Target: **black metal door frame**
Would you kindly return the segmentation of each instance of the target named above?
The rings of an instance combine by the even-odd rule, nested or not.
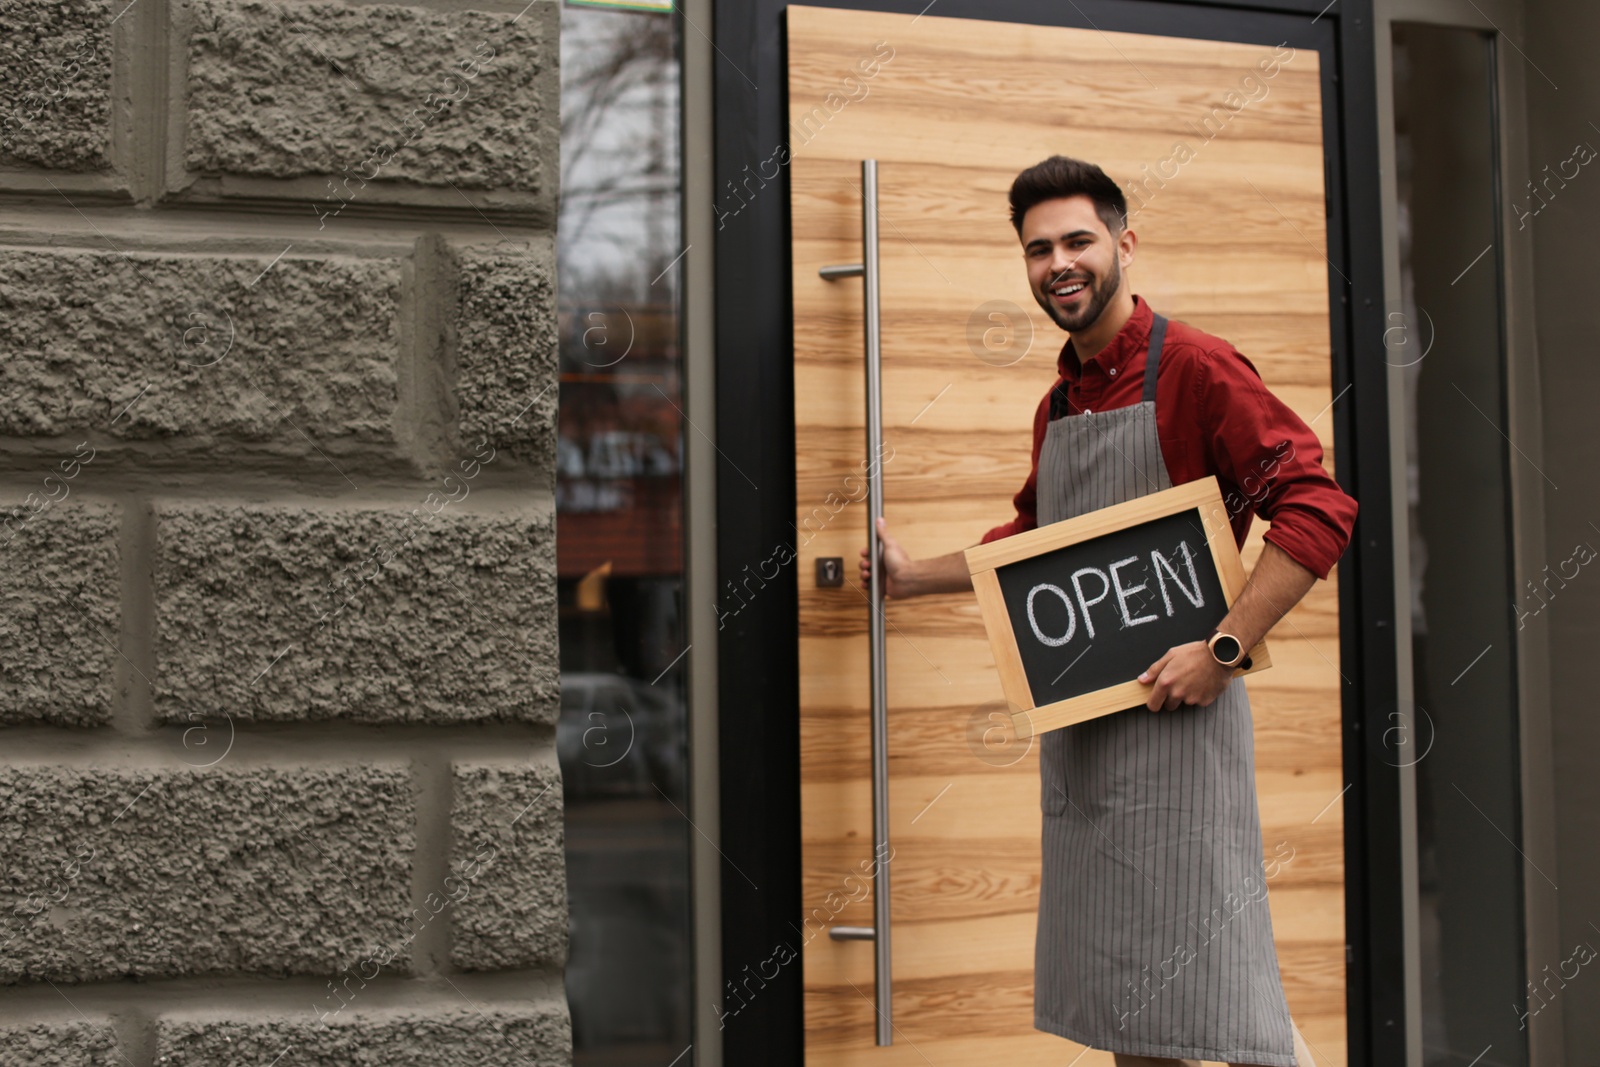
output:
[[[1405,1034],[1399,773],[1366,738],[1381,737],[1383,708],[1395,700],[1393,535],[1386,379],[1373,0],[1250,0],[1228,4],[1183,0],[808,0],[818,6],[1259,43],[1286,43],[1321,54],[1327,192],[1334,435],[1339,481],[1362,505],[1354,536],[1340,566],[1341,674],[1350,680],[1343,697],[1348,1057],[1352,1067],[1398,1067],[1405,1062]],[[724,999],[719,1000],[725,1064],[797,1067],[803,1062],[803,1005],[800,960],[770,971],[778,946],[794,942],[801,902],[798,692],[798,573],[786,567],[745,604],[718,592],[741,609],[723,617],[719,637],[720,831]],[[788,172],[785,168],[741,196],[738,214],[719,219],[715,241],[719,592],[743,579],[794,537],[795,491]],[[684,26],[683,33],[709,33],[715,46],[715,169],[718,194],[747,181],[787,138],[785,0],[716,0],[714,26]]]

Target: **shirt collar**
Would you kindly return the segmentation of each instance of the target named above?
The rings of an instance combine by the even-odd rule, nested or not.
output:
[[[1104,371],[1115,368],[1120,372],[1137,354],[1146,351],[1153,322],[1153,313],[1140,296],[1134,294],[1134,311],[1108,345],[1090,361],[1098,363]],[[1058,373],[1070,381],[1077,379],[1082,365],[1069,337],[1058,358]]]

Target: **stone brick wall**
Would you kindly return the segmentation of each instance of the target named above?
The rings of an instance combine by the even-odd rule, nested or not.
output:
[[[558,681],[553,482],[556,375],[553,236],[559,141],[557,0],[436,0],[414,7],[340,0],[0,0],[0,1067],[569,1063],[570,1029],[562,981],[567,931],[560,777],[553,750]]]

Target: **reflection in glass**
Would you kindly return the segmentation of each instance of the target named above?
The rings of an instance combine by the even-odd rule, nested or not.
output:
[[[1385,355],[1405,381],[1414,680],[1412,702],[1396,711],[1383,749],[1393,764],[1416,768],[1424,1064],[1522,1065],[1528,1062],[1526,1016],[1532,1002],[1525,986],[1518,726],[1515,667],[1516,626],[1506,409],[1492,40],[1475,30],[1397,22],[1393,43],[1403,307],[1390,309]]]
[[[671,15],[565,6],[562,13],[562,198],[558,229],[560,380],[557,480],[562,705],[556,740],[564,778],[571,937],[567,984],[577,1065],[665,1065],[689,1044],[690,952],[685,712],[682,607],[682,384],[678,345],[679,293],[673,264],[679,253],[678,49]]]

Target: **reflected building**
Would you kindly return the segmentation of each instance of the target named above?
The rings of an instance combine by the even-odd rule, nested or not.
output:
[[[558,227],[560,400],[556,481],[562,694],[557,744],[564,779],[571,937],[566,982],[573,1023],[574,1063],[581,1065],[666,1064],[690,1042],[690,972],[686,725],[683,671],[682,363],[680,359],[678,288],[670,266],[679,252],[678,59],[672,19],[665,13],[569,6],[563,8],[563,195]]]

